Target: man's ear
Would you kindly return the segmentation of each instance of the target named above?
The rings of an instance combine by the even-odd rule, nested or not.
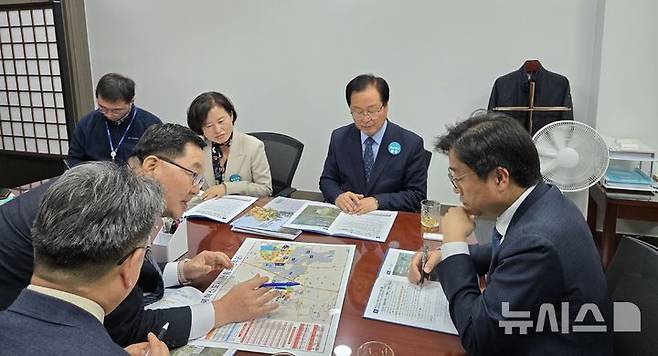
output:
[[[144,259],[144,253],[145,253],[143,249],[138,249],[128,257],[120,267],[119,273],[124,287],[129,290],[133,289],[139,277]]]
[[[153,174],[158,166],[159,166],[160,161],[157,157],[153,155],[148,155],[141,163],[141,167],[144,172],[149,174]]]
[[[496,183],[500,185],[501,183],[505,186],[509,185],[510,179],[509,171],[506,168],[502,167],[497,167],[494,172],[495,176]]]

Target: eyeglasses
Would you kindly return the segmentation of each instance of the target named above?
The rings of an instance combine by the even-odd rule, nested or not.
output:
[[[382,104],[377,110],[373,111],[370,110],[366,111],[356,111],[352,110],[350,111],[351,115],[355,118],[365,118],[366,116],[371,117],[379,113],[383,108],[384,104]]]
[[[200,174],[182,166],[165,157],[155,156],[159,159],[163,161],[171,164],[185,171],[190,174],[191,174],[192,178],[192,181],[193,185],[201,185],[204,183],[204,179],[203,175]]]
[[[126,108],[120,108],[110,109],[99,106],[96,110],[103,114],[119,115],[127,113],[132,107],[133,106],[129,106]]]
[[[150,243],[149,245],[136,247],[123,257],[117,262],[117,265],[121,265],[133,254],[138,250],[141,249],[145,249],[145,257],[148,257],[151,251],[151,248]]]
[[[450,169],[448,169],[448,177],[450,181],[455,189],[459,189],[459,186],[458,188],[457,183],[467,176],[476,173],[474,172],[468,172],[457,177],[455,177]]]

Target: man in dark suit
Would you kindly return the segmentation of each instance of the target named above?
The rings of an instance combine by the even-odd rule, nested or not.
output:
[[[448,155],[449,165],[448,176],[463,206],[450,209],[440,222],[444,240],[441,250],[432,252],[423,270],[428,273],[435,268],[450,305],[450,313],[464,347],[470,355],[612,355],[610,303],[603,269],[590,232],[580,210],[555,187],[542,182],[538,154],[527,131],[513,119],[502,114],[488,113],[457,124],[439,139],[436,149]],[[473,216],[496,218],[496,224],[491,244],[468,246],[465,241],[475,228]],[[420,257],[418,253],[412,262],[408,279],[414,283],[420,280],[419,265]],[[486,289],[481,293],[477,276],[487,275]],[[585,324],[601,331],[581,332],[577,327]],[[590,312],[580,315],[583,309]]]
[[[80,166],[68,171],[53,184],[44,195],[32,229],[34,250],[34,272],[30,284],[6,310],[0,313],[0,355],[63,355],[74,354],[97,355],[142,354],[148,349],[151,355],[169,355],[168,348],[151,333],[148,342],[130,346],[124,350],[112,340],[102,325],[103,320],[128,294],[136,283],[149,243],[149,235],[163,207],[161,188],[152,180],[139,177],[130,170],[110,163],[99,162]]]
[[[354,123],[333,130],[327,156],[319,184],[326,201],[333,203],[345,212],[361,214],[375,210],[418,211],[422,200],[426,198],[427,186],[427,162],[424,153],[423,141],[421,137],[387,120],[389,93],[389,87],[384,79],[370,74],[353,78],[346,87],[346,98]]]
[[[189,340],[203,336],[213,328],[234,321],[241,321],[259,317],[276,308],[276,304],[268,303],[278,294],[272,293],[260,298],[268,292],[268,288],[257,288],[268,279],[257,276],[235,287],[223,297],[211,303],[182,307],[152,310],[144,310],[147,299],[153,300],[162,297],[163,288],[194,282],[231,265],[230,259],[221,252],[203,251],[191,259],[169,263],[161,268],[152,261],[145,261],[139,282],[126,298],[103,322],[114,341],[123,346],[146,340],[149,331],[156,330],[166,322],[171,322],[164,340],[170,348],[185,345]],[[157,124],[148,128],[134,149],[133,155],[129,160],[130,167],[137,173],[154,179],[162,185],[166,205],[162,215],[176,219],[181,217],[189,200],[198,194],[202,175],[204,157],[202,148],[206,145],[202,139],[188,128],[174,124]],[[29,282],[32,271],[32,242],[29,229],[34,219],[44,188],[38,187],[0,207],[0,286],[0,309],[6,308]]]

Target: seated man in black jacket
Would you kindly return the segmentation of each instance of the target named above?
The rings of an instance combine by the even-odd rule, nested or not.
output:
[[[246,320],[262,316],[278,306],[270,302],[277,294],[273,292],[269,293],[267,288],[257,288],[268,279],[257,276],[235,287],[222,298],[210,304],[155,310],[144,310],[144,294],[139,285],[155,285],[161,293],[163,287],[189,282],[231,265],[230,259],[221,252],[204,251],[192,259],[167,264],[161,272],[149,261],[145,261],[139,283],[119,306],[105,318],[105,325],[113,339],[122,346],[146,340],[147,332],[157,330],[166,322],[171,322],[163,341],[171,348],[186,344],[188,340],[205,335],[211,328],[231,322]],[[190,129],[174,124],[159,124],[149,127],[136,146],[129,161],[131,168],[140,174],[154,178],[162,185],[166,203],[165,216],[179,218],[183,213],[189,200],[198,193],[202,175],[204,142]],[[0,309],[5,309],[29,283],[33,262],[30,228],[34,219],[40,200],[52,180],[0,207],[0,286]],[[183,280],[178,279],[178,270]]]

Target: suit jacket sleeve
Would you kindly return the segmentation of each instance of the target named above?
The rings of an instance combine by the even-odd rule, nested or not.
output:
[[[419,211],[420,207],[420,202],[426,198],[427,194],[427,167],[424,152],[423,142],[421,138],[413,148],[413,153],[410,158],[405,169],[401,190],[393,193],[385,193],[373,194],[379,203],[379,209],[385,210],[408,211]]]
[[[493,108],[499,106],[497,105],[498,97],[498,80],[496,80],[492,88],[488,105],[488,109],[489,111],[493,110]]]
[[[69,146],[68,156],[66,160],[71,168],[72,167],[79,164],[84,160],[85,154],[86,140],[85,133],[83,129],[81,124],[84,123],[82,120],[76,125],[73,136],[71,138]]]
[[[152,332],[156,333],[166,322],[169,322],[169,328],[162,341],[166,343],[169,348],[173,348],[182,346],[188,343],[191,325],[191,308],[185,307],[151,310],[144,310],[142,292],[141,288],[135,286],[128,296],[123,301],[113,312],[106,316],[104,324],[113,340],[123,348],[131,344],[146,341],[148,332]]]
[[[571,108],[572,110],[562,112],[561,119],[564,120],[572,120],[574,119],[573,115],[573,107],[572,98],[570,92],[570,85],[568,79],[565,78],[566,84],[564,96],[563,101],[563,106],[565,106]]]
[[[322,174],[321,175],[319,185],[326,201],[335,204],[335,201],[338,196],[344,192],[341,186],[338,167],[335,154],[335,137],[336,131],[334,131],[331,136],[329,147]]]
[[[537,301],[554,301],[560,299],[556,293],[563,284],[562,273],[556,252],[547,240],[535,235],[525,235],[520,246],[510,245],[501,251],[500,260],[491,274],[485,291],[481,294],[473,262],[468,255],[454,255],[441,262],[437,267],[442,286],[448,299],[451,317],[458,331],[462,345],[469,355],[485,355],[494,350],[504,350],[514,345],[505,344],[513,341],[513,337],[505,337],[503,328],[498,325],[502,318],[502,302],[509,302],[509,310],[514,311],[526,310],[532,313],[538,310]],[[535,283],[540,278],[543,283]]]
[[[491,260],[491,243],[481,245],[479,244],[473,245],[469,245],[469,252],[474,266],[476,271],[477,275],[481,276],[485,275],[488,271]]]
[[[242,194],[257,197],[270,196],[272,193],[272,181],[270,168],[265,151],[263,142],[258,141],[258,145],[249,150],[249,157],[251,173],[252,181],[243,181],[235,182],[225,181],[224,183],[226,186],[227,194]]]

